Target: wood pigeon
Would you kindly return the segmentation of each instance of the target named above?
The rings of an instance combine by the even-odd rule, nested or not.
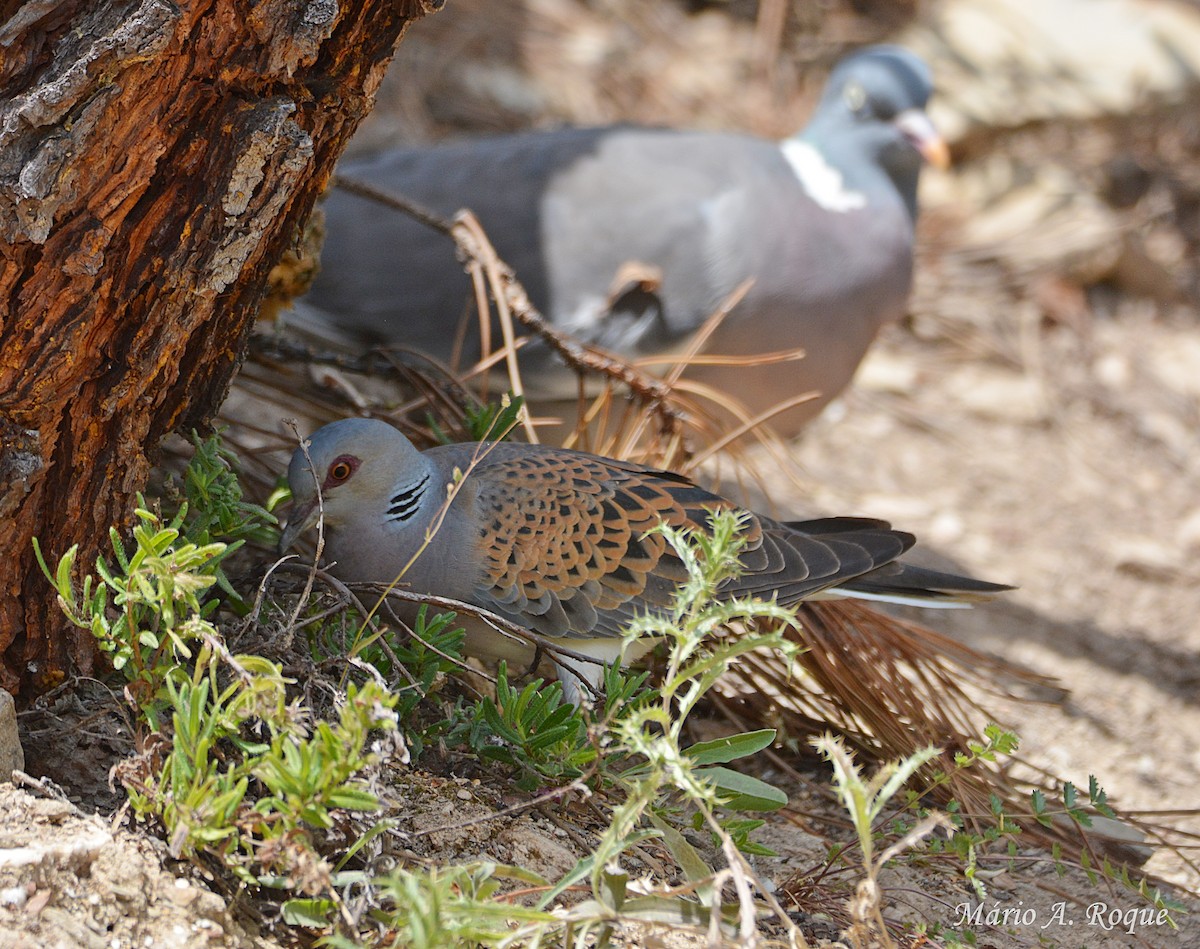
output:
[[[340,165],[340,174],[400,195],[447,216],[464,207],[475,211],[501,257],[512,266],[535,304],[557,329],[630,359],[676,354],[745,279],[754,283],[711,338],[707,354],[741,356],[804,348],[805,359],[759,366],[691,366],[684,377],[728,391],[756,413],[810,389],[821,395],[776,421],[782,431],[794,432],[846,386],[880,326],[902,315],[910,289],[919,173],[925,161],[944,167],[948,152],[923,110],[932,90],[930,71],[917,56],[897,46],[872,46],[850,56],[835,66],[808,127],[782,142],[741,134],[620,126],[528,132],[427,147],[400,148]],[[410,347],[448,361],[463,319],[468,318],[462,366],[469,366],[480,355],[470,285],[449,239],[393,209],[335,188],[325,203],[326,237],[319,274],[305,303],[310,310],[364,342]],[[523,379],[533,401],[577,397],[575,377],[539,339],[522,350]],[[653,277],[622,283],[630,272]]]

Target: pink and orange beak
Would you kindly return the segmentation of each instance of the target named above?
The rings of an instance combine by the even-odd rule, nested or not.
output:
[[[925,112],[919,109],[910,109],[902,112],[892,120],[927,163],[943,171],[951,165],[950,151],[945,141],[940,135]]]

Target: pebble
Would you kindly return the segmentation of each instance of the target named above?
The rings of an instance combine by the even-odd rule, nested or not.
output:
[[[1151,371],[1163,386],[1179,394],[1200,399],[1200,339],[1193,339],[1174,336],[1168,340],[1165,340],[1147,355],[1147,362]]]
[[[855,385],[861,389],[899,395],[910,395],[916,390],[919,376],[917,364],[909,357],[877,348],[870,350],[855,375]]]
[[[936,545],[951,544],[963,537],[966,529],[963,519],[958,513],[951,511],[942,511],[937,513],[923,533],[927,536],[929,543]]]
[[[1128,389],[1132,382],[1133,374],[1129,359],[1124,354],[1116,353],[1108,353],[1096,360],[1093,366],[1093,372],[1096,378],[1108,388],[1123,391]]]
[[[19,736],[14,700],[8,692],[0,690],[0,780],[9,780],[14,769],[24,771],[25,763],[24,755]]]
[[[1036,379],[1016,373],[973,366],[958,370],[960,378],[953,385],[953,390],[958,392],[961,403],[976,415],[1001,421],[1030,424],[1044,421],[1047,417],[1046,408],[1041,385]]]
[[[1109,544],[1119,570],[1138,576],[1149,581],[1166,582],[1176,579],[1180,571],[1180,560],[1178,552],[1164,544],[1145,538],[1118,538]]]
[[[1183,517],[1176,530],[1176,541],[1182,548],[1189,549],[1200,547],[1200,508],[1199,506]]]

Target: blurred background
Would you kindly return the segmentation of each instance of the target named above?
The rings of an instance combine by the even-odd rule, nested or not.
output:
[[[624,121],[691,128],[743,130],[778,139],[803,126],[832,63],[855,46],[883,41],[907,45],[930,62],[938,89],[929,113],[953,149],[953,168],[923,175],[915,286],[907,319],[884,330],[849,392],[789,447],[793,466],[767,488],[778,510],[866,514],[893,519],[964,570],[1021,587],[1002,604],[922,620],[977,646],[1061,678],[1073,695],[1063,707],[995,705],[1017,726],[1028,758],[1082,786],[1095,773],[1117,801],[1129,808],[1194,807],[1200,769],[1200,5],[1178,0],[954,0],[924,3],[871,0],[685,2],[673,0],[528,0],[500,5],[482,0],[452,0],[410,31],[351,152],[517,129]],[[1197,884],[1186,867],[1150,866]]]

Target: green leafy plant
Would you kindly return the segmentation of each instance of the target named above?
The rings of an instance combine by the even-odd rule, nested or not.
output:
[[[540,876],[522,868],[490,862],[476,862],[417,870],[402,869],[371,883],[373,902],[388,907],[373,914],[374,929],[351,936],[333,934],[321,941],[324,945],[347,948],[378,945],[401,946],[411,949],[454,949],[484,946],[501,948],[536,945],[545,932],[563,927],[563,918],[542,910],[533,909],[503,898],[501,886],[516,883],[544,888],[549,884]],[[338,906],[330,899],[292,899],[284,905],[284,918],[291,923],[316,928],[325,927]],[[367,882],[358,874],[341,874],[339,880],[343,886],[358,888]]]
[[[1002,801],[993,793],[989,797],[990,813],[987,820],[967,821],[958,802],[950,800],[943,811],[955,829],[948,839],[934,838],[927,841],[926,848],[931,853],[949,852],[957,856],[962,865],[962,874],[974,889],[979,900],[987,896],[983,879],[978,874],[980,853],[1000,840],[1007,839],[1010,852],[1016,853],[1016,839],[1022,832],[1021,827],[1004,813]],[[952,771],[933,770],[929,781],[923,786],[909,786],[905,792],[905,812],[913,814],[912,819],[898,814],[894,820],[894,834],[902,836],[910,831],[915,823],[929,814],[920,802],[936,788],[948,786],[954,776],[984,762],[994,763],[1002,757],[1012,755],[1019,748],[1019,736],[991,722],[985,728],[982,741],[969,741],[966,751],[954,752]]]
[[[286,682],[277,665],[254,656],[228,657],[222,667],[211,661],[189,681],[169,684],[173,707],[170,748],[162,762],[143,775],[129,774],[126,784],[136,814],[161,819],[173,856],[190,856],[201,850],[218,855],[230,870],[248,882],[275,886],[288,885],[307,890],[327,884],[328,873],[312,838],[312,830],[331,828],[333,810],[374,811],[379,801],[354,775],[378,762],[378,755],[367,748],[370,733],[395,729],[394,698],[373,681],[359,688],[351,683],[336,722],[316,721],[310,729],[303,726],[300,709],[286,702]],[[218,669],[232,665],[238,672],[234,681],[222,689],[218,683]],[[247,728],[266,733],[262,739],[247,737]]]
[[[787,804],[787,796],[774,787],[745,774],[722,767],[726,763],[753,755],[772,744],[776,736],[775,729],[764,729],[692,744],[684,752],[693,762],[698,773],[711,779],[722,794],[727,796],[721,808],[734,813],[720,819],[721,826],[741,853],[757,856],[775,856],[775,852],[751,839],[750,835],[764,824],[764,820],[739,817],[738,812],[775,810]],[[702,830],[704,818],[700,812],[693,816],[693,828]]]
[[[560,684],[536,679],[517,689],[511,684],[505,662],[499,665],[495,698],[484,696],[462,715],[456,727],[446,734],[446,743],[465,745],[482,759],[502,763],[514,770],[514,781],[521,790],[532,791],[543,787],[570,783],[591,773],[595,787],[611,786],[627,763],[626,756],[613,746],[606,747],[591,717],[581,708],[564,701]],[[655,696],[654,691],[645,687],[648,671],[629,672],[613,664],[605,669],[604,722],[609,723]]]
[[[612,813],[596,849],[556,883],[540,882],[533,907],[523,909],[503,900],[494,889],[494,865],[477,864],[422,873],[403,870],[372,879],[344,878],[375,893],[375,919],[385,936],[357,933],[366,944],[456,946],[472,940],[485,945],[535,944],[544,938],[578,945],[603,944],[623,922],[709,928],[735,926],[747,937],[757,924],[751,870],[738,846],[757,852],[750,835],[761,822],[743,817],[743,811],[779,808],[787,798],[773,787],[725,766],[763,749],[775,738],[771,729],[683,746],[684,720],[729,662],[751,650],[766,647],[794,651],[775,627],[760,631],[756,624],[791,623],[793,614],[773,604],[751,601],[722,602],[713,596],[721,583],[738,569],[738,519],[724,513],[713,517],[711,537],[663,529],[690,572],[671,611],[643,618],[629,634],[662,637],[667,643],[667,672],[661,690],[645,689],[646,674],[606,669],[606,698],[593,717],[562,700],[560,685],[535,681],[517,689],[501,667],[495,699],[482,698],[444,739],[449,746],[461,741],[484,760],[507,764],[524,790],[571,782],[587,775]],[[689,880],[683,891],[643,892],[619,865],[620,856],[650,838],[658,838],[676,858]],[[710,868],[677,828],[675,815],[687,809],[718,842],[730,866],[720,872]],[[333,927],[337,918],[334,900],[308,900],[291,907],[311,922]],[[592,898],[557,906],[562,893],[587,884]],[[734,881],[741,899],[733,908],[722,903],[722,882]],[[740,637],[719,638],[714,632],[730,623],[742,623],[747,631]],[[771,904],[769,890],[760,886],[759,894]],[[334,937],[331,943],[348,946],[346,938]],[[786,915],[775,905],[780,919],[790,928]]]
[[[38,562],[56,590],[61,608],[72,622],[91,631],[100,648],[129,683],[128,692],[146,729],[140,744],[150,751],[119,766],[135,814],[161,820],[172,852],[183,857],[201,850],[220,856],[239,877],[264,885],[283,880],[306,889],[327,885],[328,877],[312,836],[312,830],[330,827],[332,810],[370,811],[378,801],[354,775],[376,764],[380,755],[367,747],[370,734],[394,731],[397,698],[376,682],[348,688],[336,722],[312,721],[309,712],[290,700],[280,666],[257,656],[231,656],[211,618],[217,601],[205,597],[222,580],[221,565],[228,552],[266,524],[253,507],[243,506],[224,452],[212,441],[200,444],[183,481],[190,496],[167,521],[140,501],[128,551],[116,530],[110,532],[114,562],[98,557],[95,575],[86,575],[77,591],[73,578],[78,547],[72,546],[51,571],[35,541]],[[186,534],[189,524],[205,541],[200,544]],[[213,508],[197,514],[191,503]],[[230,543],[213,538],[240,534]],[[246,518],[236,525],[228,517]]]
[[[183,535],[200,547],[218,541],[226,545],[223,561],[247,542],[256,542],[265,546],[274,546],[278,538],[276,518],[262,506],[246,501],[236,472],[237,456],[223,445],[219,432],[204,438],[193,432],[192,439],[194,453],[182,476],[182,488],[175,480],[169,481],[166,502],[180,511],[183,517],[181,528]],[[241,598],[221,569],[218,561],[214,574],[218,588],[240,605]]]
[[[96,564],[98,579],[88,574],[78,592],[72,579],[78,547],[72,545],[51,572],[35,539],[35,552],[42,570],[57,590],[60,607],[72,623],[91,631],[100,649],[131,684],[136,703],[156,729],[159,724],[158,715],[166,699],[165,685],[193,655],[194,643],[216,636],[216,629],[206,617],[216,603],[202,598],[217,581],[218,566],[229,546],[218,541],[200,545],[181,537],[181,526],[186,515],[186,505],[167,523],[141,503],[135,513],[132,551],[127,553],[116,530],[110,532],[115,564],[111,566],[99,557]]]
[[[949,830],[953,825],[944,814],[932,813],[923,818],[902,837],[876,856],[875,823],[890,800],[902,790],[906,782],[926,763],[939,754],[939,749],[927,747],[900,761],[885,763],[868,781],[839,737],[827,734],[813,740],[813,744],[832,764],[834,772],[834,787],[855,828],[863,874],[850,905],[852,924],[847,934],[856,948],[880,945],[891,948],[895,945],[888,932],[882,916],[882,900],[877,877],[886,862],[898,856],[940,827]]]
[[[503,439],[516,428],[525,402],[524,398],[507,393],[497,402],[490,402],[480,407],[467,406],[465,412],[470,441]]]
[[[762,781],[717,766],[763,747],[775,736],[762,732],[684,749],[682,734],[686,718],[731,662],[754,649],[771,648],[793,656],[796,648],[779,632],[778,625],[794,623],[793,613],[775,604],[749,599],[718,600],[716,590],[740,570],[742,516],[730,511],[712,514],[709,533],[680,531],[665,525],[659,528],[689,571],[669,610],[636,619],[625,633],[629,639],[646,636],[663,639],[667,645],[666,670],[654,701],[641,702],[615,720],[603,722],[610,749],[634,761],[619,778],[623,800],[613,808],[611,818],[593,853],[544,896],[539,906],[548,906],[567,887],[588,879],[596,912],[595,937],[607,940],[614,918],[672,920],[684,925],[709,924],[727,918],[720,901],[721,887],[698,883],[718,877],[671,826],[661,803],[668,794],[678,794],[718,839],[735,878],[744,882],[755,876],[718,816],[718,809],[735,804],[765,808],[782,806],[787,797]],[[616,864],[621,854],[650,836],[661,838],[698,884],[694,896],[628,902]],[[749,939],[756,911],[748,884],[739,887],[738,925],[743,936]],[[722,629],[744,627],[743,636],[721,637]],[[773,905],[785,927],[793,928],[785,913]],[[760,895],[773,904],[767,888],[759,887]]]
[[[488,402],[481,405],[469,403],[464,406],[464,418],[468,441],[503,440],[518,426],[522,408],[525,402],[524,397],[506,393],[497,402]],[[448,435],[430,414],[426,420],[436,440],[441,444],[448,444],[455,440]]]
[[[451,719],[422,717],[416,714],[419,704],[439,690],[448,676],[461,668],[465,633],[452,612],[430,614],[428,606],[423,603],[418,610],[411,635],[380,623],[370,630],[353,609],[338,611],[318,622],[305,625],[312,658],[317,661],[348,660],[372,669],[388,682],[396,696],[395,713],[406,744],[416,759],[429,742],[442,739],[467,717],[465,710]]]
[[[175,486],[169,494],[178,506],[170,516],[154,512],[139,494],[130,549],[115,529],[110,529],[111,561],[98,557],[95,576],[86,575],[78,592],[73,582],[79,545],[72,545],[51,571],[35,538],[33,542],[39,565],[56,590],[61,608],[71,622],[92,632],[100,649],[133,686],[136,702],[157,729],[157,715],[165,699],[164,685],[193,655],[194,644],[218,635],[210,618],[218,603],[214,587],[241,603],[223,570],[226,559],[249,539],[269,539],[275,519],[262,508],[245,502],[233,465],[233,455],[223,448],[217,435],[204,440],[194,435],[195,453],[182,478],[182,488]]]
[[[479,700],[465,730],[467,743],[482,759],[503,762],[517,771],[516,786],[530,792],[544,783],[565,783],[580,777],[586,767],[596,759],[598,750],[589,743],[587,721],[578,706],[564,702],[560,685],[556,682],[544,687],[541,679],[534,680],[518,690],[509,683],[506,666],[502,663],[498,672],[496,700],[486,697]]]

